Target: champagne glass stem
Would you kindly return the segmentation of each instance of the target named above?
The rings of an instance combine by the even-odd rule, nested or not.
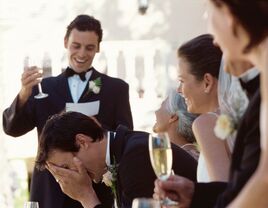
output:
[[[38,85],[38,89],[39,93],[33,97],[36,99],[40,99],[48,97],[48,94],[42,92],[42,87],[40,82]]]
[[[43,93],[41,83],[38,83],[38,87],[39,93]]]

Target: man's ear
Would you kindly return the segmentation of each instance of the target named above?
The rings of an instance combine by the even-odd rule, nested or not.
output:
[[[170,124],[177,121],[178,119],[178,118],[177,114],[173,114],[172,116],[171,114],[169,121],[168,121]]]
[[[78,144],[80,148],[85,147],[86,149],[89,145],[89,142],[91,142],[91,139],[87,136],[83,134],[76,134],[75,138],[77,146]]]
[[[68,38],[64,38],[64,46],[67,50],[68,42]]]
[[[213,86],[215,83],[215,79],[210,73],[206,73],[204,76],[204,93],[206,93],[206,94],[210,92],[213,87]]]

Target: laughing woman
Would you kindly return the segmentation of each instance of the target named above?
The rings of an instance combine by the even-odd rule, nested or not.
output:
[[[230,161],[227,147],[225,141],[218,139],[213,130],[217,119],[220,113],[219,107],[217,90],[218,88],[218,78],[221,64],[222,54],[221,50],[213,44],[213,39],[211,35],[206,34],[197,37],[180,46],[178,50],[178,58],[179,64],[178,75],[180,83],[178,90],[185,99],[188,112],[198,114],[202,114],[193,122],[193,131],[198,144],[200,148],[200,156],[198,161],[197,176],[198,182],[227,181],[229,169]]]
[[[174,89],[172,89],[166,99],[162,103],[159,109],[155,111],[156,122],[153,128],[154,132],[159,134],[163,133],[167,133],[172,143],[173,143],[179,146],[187,152],[194,158],[198,161],[199,153],[195,144],[196,140],[192,131],[192,124],[197,115],[187,112],[187,107],[185,103],[184,98]]]

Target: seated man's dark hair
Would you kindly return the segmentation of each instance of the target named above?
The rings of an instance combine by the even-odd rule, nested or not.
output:
[[[45,125],[40,136],[37,158],[36,156],[36,167],[41,170],[45,168],[46,162],[48,158],[51,151],[57,149],[66,152],[78,152],[80,147],[77,144],[75,138],[77,134],[83,134],[89,136],[94,142],[103,138],[105,131],[94,119],[87,116],[81,113],[75,112],[63,112],[65,113],[56,114],[51,117],[47,120]]]

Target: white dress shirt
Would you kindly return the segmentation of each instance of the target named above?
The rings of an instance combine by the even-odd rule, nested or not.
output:
[[[240,79],[245,83],[246,83],[251,80],[252,80],[259,74],[259,70],[254,67],[248,70],[244,73],[239,76]]]
[[[116,132],[112,132],[108,131],[107,134],[107,142],[106,153],[106,157],[105,161],[108,168],[109,167],[111,166],[111,162],[110,149],[110,138],[111,140],[110,135],[110,133],[113,133],[114,134],[114,138],[115,138]]]
[[[68,81],[69,87],[74,104],[75,103],[77,103],[83,92],[92,74],[92,69],[85,74],[85,76],[86,80],[84,81],[81,80],[79,76],[79,75],[76,74],[70,77],[68,77]]]

